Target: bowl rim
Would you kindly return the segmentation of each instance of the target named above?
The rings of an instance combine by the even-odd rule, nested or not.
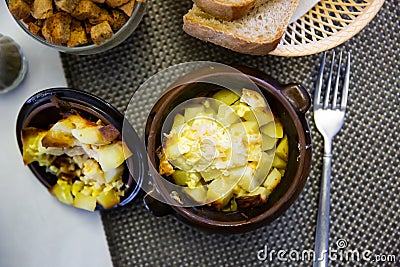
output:
[[[107,40],[103,43],[99,45],[93,44],[83,46],[71,47],[53,44],[33,34],[26,26],[22,21],[15,18],[13,14],[9,10],[9,0],[4,0],[6,4],[8,12],[11,16],[22,29],[26,33],[35,40],[44,45],[52,48],[62,52],[74,54],[85,54],[100,53],[104,51],[112,48],[118,45],[126,39],[137,28],[143,17],[145,12],[146,6],[146,2],[135,1],[135,5],[132,14],[129,18],[127,22],[115,33],[114,33],[113,37]],[[126,37],[122,36],[128,29],[130,32]]]
[[[22,156],[23,148],[21,134],[22,129],[26,126],[26,121],[30,121],[34,115],[32,112],[38,110],[57,106],[51,102],[51,98],[55,96],[62,102],[66,102],[68,104],[73,103],[74,105],[69,106],[72,109],[78,109],[81,107],[87,108],[81,110],[88,112],[93,112],[92,115],[99,116],[98,118],[106,120],[121,132],[123,123],[127,123],[127,121],[122,113],[121,113],[113,106],[102,98],[88,92],[67,87],[55,87],[42,90],[35,93],[26,100],[21,107],[17,116],[16,127],[16,137],[19,150]],[[147,163],[135,160],[133,156],[125,161],[128,178],[127,184],[128,186],[127,190],[133,185],[135,185],[129,195],[122,196],[120,203],[115,206],[123,206],[130,202],[138,196],[141,191],[144,176],[147,172]],[[29,163],[27,166],[38,180],[48,189],[52,186],[45,179],[40,174],[36,167]],[[134,178],[130,168],[128,164],[134,164],[138,169],[139,177]],[[137,157],[143,158],[143,149],[138,148],[132,151]],[[134,138],[139,138],[133,127],[131,127],[130,133],[136,134]],[[97,206],[96,209],[104,209],[101,207]]]
[[[294,124],[299,137],[299,163],[292,183],[287,190],[273,206],[260,214],[250,218],[236,221],[223,221],[210,219],[192,212],[192,208],[170,205],[176,216],[182,219],[189,224],[207,231],[217,232],[223,228],[232,228],[232,231],[239,232],[244,232],[249,231],[264,225],[274,220],[290,207],[295,201],[303,190],[311,168],[311,136],[307,121],[303,112],[297,111],[282,92],[283,88],[287,86],[280,83],[263,73],[248,67],[237,68],[245,74],[260,88],[261,92],[265,91],[272,94],[278,99],[280,103],[288,113]],[[165,103],[173,98],[172,94],[185,89],[189,84],[185,84],[171,89],[165,92],[157,101],[158,102],[165,96]],[[159,190],[163,198],[167,197],[168,193],[162,184],[156,178],[156,183],[162,187]],[[149,137],[154,124],[152,120],[149,132]],[[149,144],[146,148],[149,154]]]

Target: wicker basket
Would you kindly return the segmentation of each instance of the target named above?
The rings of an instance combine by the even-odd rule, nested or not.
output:
[[[322,0],[317,4],[311,10],[299,19],[289,25],[278,46],[274,51],[270,52],[271,55],[284,56],[303,56],[318,53],[330,49],[339,45],[346,41],[355,35],[369,23],[379,10],[383,4],[385,0]]]

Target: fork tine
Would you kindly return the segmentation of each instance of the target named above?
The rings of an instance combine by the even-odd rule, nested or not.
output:
[[[334,87],[333,98],[332,107],[333,109],[336,108],[337,104],[337,99],[338,91],[340,76],[341,65],[342,57],[342,50],[339,55],[339,61],[337,69],[337,73]]]
[[[345,77],[343,85],[342,93],[341,108],[343,110],[347,109],[346,108],[348,95],[349,82],[350,76],[350,60],[351,56],[350,52],[348,52],[346,66],[345,73]]]
[[[323,56],[320,65],[320,66],[316,83],[316,86],[314,94],[314,106],[320,104],[320,100],[321,92],[323,77],[323,72],[325,67],[326,53],[325,51],[323,54]]]
[[[333,67],[335,59],[335,51],[333,51],[333,55],[332,56],[330,70],[328,79],[327,83],[327,87],[326,89],[324,103],[323,107],[326,109],[328,107],[330,94],[331,88],[332,79]]]

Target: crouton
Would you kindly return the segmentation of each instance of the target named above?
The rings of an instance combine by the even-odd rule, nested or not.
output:
[[[31,11],[32,12],[32,16],[37,19],[45,19],[50,17],[53,13],[53,9],[52,0],[34,0]]]
[[[102,137],[105,142],[110,142],[114,140],[120,136],[120,132],[111,124],[109,124],[107,125],[100,128],[99,127],[99,131]]]
[[[34,22],[30,22],[26,25],[28,25],[28,30],[34,34],[35,35],[39,37],[42,37],[41,31],[41,27],[40,27],[36,24]]]
[[[123,5],[127,3],[130,0],[105,0],[105,3],[109,6],[113,8],[115,8]]]
[[[69,39],[67,43],[67,46],[71,47],[84,45],[88,43],[88,39],[85,30],[80,21],[73,19],[72,18],[70,29],[70,35]]]
[[[101,12],[101,8],[91,1],[89,0],[81,0],[71,14],[73,17],[79,20],[92,19],[94,19],[98,18],[98,17]]]
[[[115,32],[119,30],[127,21],[129,18],[125,13],[119,10],[113,9],[112,12],[112,16],[113,20],[112,21],[111,26],[114,31]]]
[[[90,19],[89,18],[89,22],[93,25],[99,24],[100,23],[106,21],[110,23],[112,23],[112,17],[108,11],[106,9],[102,8],[101,7],[100,12],[96,18]]]
[[[79,2],[79,0],[54,0],[55,4],[59,9],[69,13],[73,13],[71,12],[75,9]]]
[[[101,23],[96,25],[91,28],[91,37],[93,41],[96,45],[99,45],[109,39],[113,36],[113,32],[109,23],[107,22],[103,22]]]
[[[135,4],[136,1],[134,0],[129,0],[127,3],[119,7],[119,9],[123,11],[127,16],[131,17],[132,15]]]
[[[10,0],[9,3],[9,9],[12,15],[17,19],[25,19],[29,17],[30,15],[30,7],[25,1],[21,0]]]
[[[70,26],[72,18],[68,13],[62,12],[58,12],[49,17],[44,23],[42,30],[42,33],[46,40],[53,43],[57,45],[64,45],[68,42],[70,34]]]

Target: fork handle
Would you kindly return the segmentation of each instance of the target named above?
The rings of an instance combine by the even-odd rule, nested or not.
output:
[[[330,200],[330,186],[331,170],[331,166],[332,154],[324,154],[323,159],[323,170],[320,189],[319,205],[318,210],[315,244],[315,256],[314,267],[328,267],[328,259],[329,251],[328,253],[329,239],[329,222]]]

